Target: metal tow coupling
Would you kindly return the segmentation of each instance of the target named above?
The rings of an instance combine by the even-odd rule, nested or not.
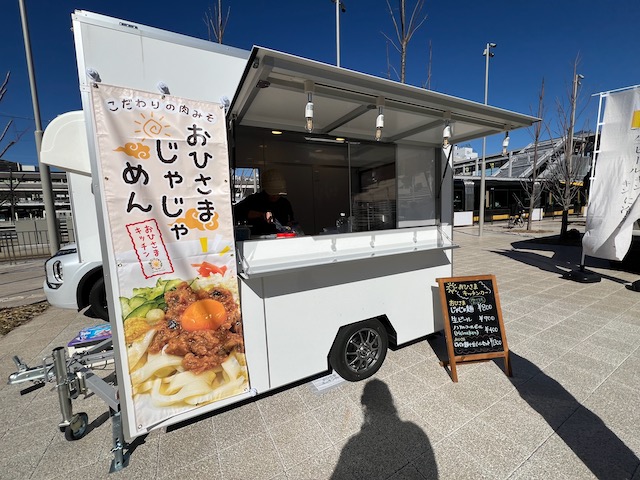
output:
[[[8,384],[14,385],[30,381],[37,385],[47,382],[51,382],[55,379],[53,372],[53,361],[51,356],[45,357],[42,360],[42,365],[35,367],[30,367],[26,364],[17,356],[13,356],[13,360],[17,367],[18,371],[9,375]]]

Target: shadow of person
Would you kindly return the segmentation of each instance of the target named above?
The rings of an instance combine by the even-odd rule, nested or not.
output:
[[[631,478],[640,465],[640,461],[634,452],[594,413],[585,407],[557,381],[546,374],[530,361],[510,351],[510,357],[514,376],[510,379],[520,395],[553,429],[557,435],[598,479],[621,479]]]
[[[438,479],[437,468],[432,447],[426,434],[414,423],[400,420],[391,393],[387,385],[379,379],[373,379],[365,385],[361,399],[364,416],[364,421],[360,431],[348,440],[341,452],[339,460],[331,477],[332,480],[360,479],[385,479],[397,474],[402,478],[421,478]]]

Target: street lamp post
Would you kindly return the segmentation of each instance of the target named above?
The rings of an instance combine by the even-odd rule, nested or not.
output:
[[[30,84],[35,124],[35,143],[43,193],[44,209],[46,215],[46,219],[50,251],[51,255],[55,254],[59,248],[58,232],[56,220],[56,213],[51,182],[49,166],[41,163],[40,159],[41,147],[43,132],[41,122],[38,98],[32,56],[30,41],[26,8],[23,0],[19,0],[19,4],[22,26],[26,57]]]
[[[340,64],[340,12],[345,13],[346,9],[345,4],[340,0],[331,0],[336,6],[335,10],[336,22],[336,64],[339,68]]]
[[[483,137],[482,157],[481,168],[480,196],[479,215],[479,236],[481,237],[483,233],[485,210],[485,192],[486,188],[485,184],[486,170],[486,137]],[[496,43],[487,43],[483,54],[486,58],[485,67],[485,80],[484,103],[486,106],[488,103],[488,90],[489,68],[489,59],[495,55],[491,52],[491,48],[496,48]]]

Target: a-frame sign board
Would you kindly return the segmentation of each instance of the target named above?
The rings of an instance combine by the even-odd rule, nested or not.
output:
[[[490,360],[496,358],[504,358],[505,372],[508,376],[512,375],[508,349],[495,275],[442,278],[437,279],[439,286],[441,304],[444,316],[444,328],[447,347],[448,361],[440,362],[443,366],[449,364],[453,381],[458,382],[456,365],[460,363]]]

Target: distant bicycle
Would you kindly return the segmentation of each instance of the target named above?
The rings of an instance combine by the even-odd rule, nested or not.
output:
[[[520,210],[518,213],[509,217],[508,226],[508,228],[520,227],[524,227],[525,224],[524,219],[524,210]]]

